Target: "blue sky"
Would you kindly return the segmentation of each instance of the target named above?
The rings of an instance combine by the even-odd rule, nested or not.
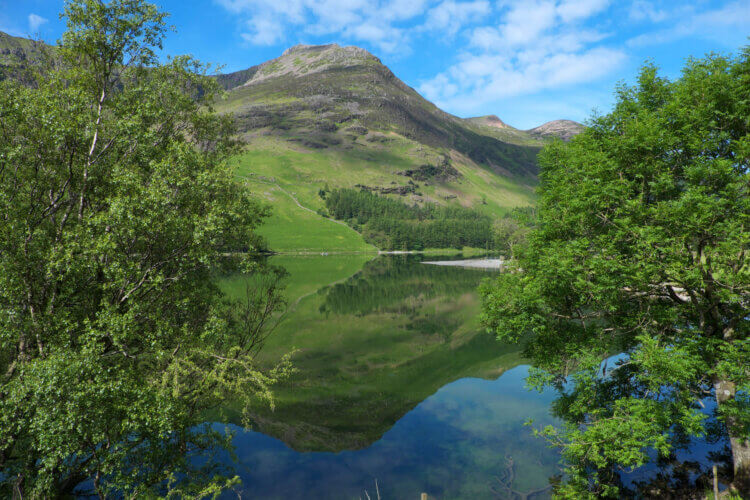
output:
[[[165,50],[170,54],[189,53],[204,61],[225,65],[225,72],[246,68],[280,55],[285,48],[298,43],[331,43],[362,46],[378,56],[396,75],[445,110],[463,117],[494,114],[517,128],[529,128],[553,119],[565,118],[583,121],[596,109],[605,113],[611,105],[614,86],[620,81],[632,82],[640,66],[650,58],[670,77],[677,76],[685,58],[710,52],[735,53],[750,42],[750,0],[703,1],[579,0],[151,0],[171,14],[170,22],[178,30],[167,38]],[[34,35],[50,43],[58,39],[65,26],[58,16],[63,0],[0,0],[0,30],[19,36]]]

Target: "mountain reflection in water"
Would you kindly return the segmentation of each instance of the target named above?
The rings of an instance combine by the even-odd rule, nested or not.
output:
[[[526,373],[519,347],[500,344],[477,324],[480,306],[476,288],[492,272],[470,269],[421,265],[415,256],[388,256],[366,262],[364,256],[332,257],[275,257],[272,262],[290,270],[290,310],[259,355],[260,364],[271,364],[293,347],[298,350],[293,359],[297,372],[290,381],[275,387],[276,407],[274,411],[260,404],[252,409],[253,432],[236,429],[237,473],[243,478],[243,498],[366,498],[365,489],[375,499],[375,479],[383,499],[418,498],[423,491],[435,498],[518,498],[511,491],[525,493],[545,488],[557,470],[558,455],[523,424],[532,417],[536,426],[552,422],[548,409],[553,395],[526,391],[523,384]],[[228,293],[244,288],[242,276],[225,280]],[[529,498],[547,498],[547,489]]]

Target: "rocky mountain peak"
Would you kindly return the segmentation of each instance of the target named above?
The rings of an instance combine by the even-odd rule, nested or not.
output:
[[[333,43],[331,44],[316,45],[302,44],[298,44],[288,48],[282,53],[282,57],[285,56],[307,52],[316,52],[323,51],[329,49],[338,49],[341,47],[337,44]]]
[[[285,50],[281,56],[260,65],[252,77],[244,85],[250,85],[271,78],[283,76],[301,76],[324,71],[335,68],[344,68],[356,66],[370,66],[381,65],[380,60],[364,49],[353,46],[341,46],[335,43],[323,45],[311,45],[299,44]]]
[[[558,137],[564,141],[568,141],[574,136],[582,132],[586,128],[581,124],[571,120],[554,120],[532,129],[528,130],[529,133],[538,137]]]
[[[501,120],[498,116],[493,114],[494,115],[488,115],[476,117],[469,118],[465,119],[470,123],[484,127],[490,127],[495,129],[506,130],[510,132],[518,130],[513,127],[507,124]]]
[[[498,116],[494,115],[490,115],[483,117],[486,125],[494,127],[503,129],[510,128],[507,124],[502,121]]]

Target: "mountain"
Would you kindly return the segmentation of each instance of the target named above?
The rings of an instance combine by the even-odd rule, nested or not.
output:
[[[234,111],[242,132],[272,131],[277,135],[290,138],[317,149],[339,145],[347,139],[362,137],[371,142],[383,140],[376,133],[392,133],[426,147],[459,153],[476,163],[500,170],[509,175],[532,177],[537,173],[534,158],[540,143],[521,146],[512,142],[502,142],[467,125],[463,120],[442,111],[401,81],[377,58],[364,49],[331,44],[319,46],[299,45],[289,49],[280,57],[244,71],[220,76],[219,80],[230,92],[227,110]]]
[[[508,129],[512,128],[495,115],[489,115],[485,116],[472,118],[468,118],[467,121],[480,125],[502,129]]]
[[[47,58],[54,60],[54,47],[48,45],[43,42],[19,37],[15,37],[0,31],[0,80],[7,78],[14,78],[26,82],[30,81],[30,76],[27,71],[33,66],[41,63]]]
[[[46,46],[44,43],[29,39],[19,37],[15,37],[4,32],[0,31],[0,64],[4,67],[19,67],[35,60],[40,56],[42,48]]]
[[[540,148],[554,137],[542,137],[537,135],[533,135],[526,131],[515,128],[507,124],[495,115],[486,115],[488,116],[475,117],[464,119],[463,122],[466,126],[483,135],[490,136],[502,142],[524,146]]]
[[[548,122],[538,127],[528,130],[523,130],[517,129],[507,124],[495,115],[484,116],[469,118],[465,120],[470,126],[479,127],[482,133],[486,135],[490,135],[502,141],[510,142],[520,144],[537,144],[541,141],[545,143],[550,140],[556,138],[566,141],[570,140],[574,136],[583,131],[585,127],[577,122],[569,120],[557,120]]]
[[[584,130],[585,127],[580,123],[570,120],[555,120],[546,123],[540,126],[527,131],[530,135],[541,138],[557,137],[565,141],[567,141]]]
[[[310,212],[325,213],[324,203],[318,194],[325,186],[366,189],[402,199],[408,203],[460,204],[494,216],[505,214],[514,207],[534,204],[537,168],[536,154],[551,138],[547,135],[537,135],[508,126],[495,116],[465,119],[444,112],[398,78],[375,56],[361,48],[330,45],[298,45],[287,50],[279,57],[248,69],[215,77],[227,91],[227,97],[215,107],[220,112],[233,114],[247,147],[238,164],[238,175],[249,185],[260,192],[284,213],[284,217],[277,217],[267,230],[273,248],[300,250],[299,242],[293,244],[289,235],[299,233],[298,215],[310,218]],[[349,241],[349,235],[340,235],[341,246],[331,247],[331,238],[314,240],[323,227],[319,227],[304,239],[309,243],[303,250],[320,251],[362,248],[362,241]]]

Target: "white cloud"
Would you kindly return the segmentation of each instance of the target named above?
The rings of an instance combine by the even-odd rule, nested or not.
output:
[[[273,45],[284,40],[292,33],[316,36],[337,35],[350,40],[367,42],[384,51],[408,50],[408,45],[415,37],[430,33],[438,33],[444,38],[451,38],[474,25],[472,40],[478,46],[494,44],[501,38],[505,44],[524,45],[559,22],[570,23],[586,18],[606,8],[610,0],[538,0],[518,1],[495,0],[494,11],[492,0],[213,0],[218,4],[242,20],[242,37],[249,42],[260,45]],[[499,25],[486,25],[489,17],[502,13],[503,23]],[[477,28],[476,23],[487,26]]]
[[[498,29],[498,34],[505,43],[512,46],[526,44],[533,41],[543,32],[553,27],[556,20],[556,6],[554,1],[545,1],[521,1],[512,6],[505,16],[504,22]]]
[[[609,0],[562,0],[557,7],[557,12],[562,21],[566,23],[587,18],[602,11],[607,8],[609,4]]]
[[[643,21],[647,20],[653,23],[659,23],[669,18],[669,12],[665,9],[659,9],[651,2],[640,0],[635,0],[630,7],[629,14],[630,19],[634,21]]]
[[[428,3],[428,0],[390,0],[379,5],[378,2],[370,1],[369,5],[376,8],[371,13],[372,16],[381,17],[389,20],[400,21],[411,19],[423,13]]]
[[[439,31],[445,35],[449,36],[453,36],[463,27],[469,23],[479,20],[491,12],[491,7],[488,1],[484,0],[465,2],[456,2],[452,0],[445,0],[428,11],[423,28],[432,31]]]
[[[407,42],[403,30],[395,28],[386,23],[379,22],[373,18],[363,23],[345,28],[342,34],[347,38],[368,42],[373,45],[386,52],[392,53],[400,49],[407,50],[406,46]]]
[[[656,22],[655,19],[669,19],[671,27],[639,35],[628,40],[627,45],[631,47],[636,47],[667,43],[689,37],[697,37],[715,40],[730,47],[734,47],[744,42],[750,30],[750,2],[745,1],[731,2],[719,8],[709,10],[699,11],[694,6],[687,6],[670,12],[660,11],[653,17],[646,11],[642,11],[650,21]]]
[[[32,13],[28,17],[29,30],[32,34],[36,32],[40,26],[48,22],[48,19],[42,17],[36,14]]]
[[[415,36],[426,31],[441,31],[446,35],[453,36],[468,24],[479,20],[491,12],[490,0],[213,0],[219,5],[242,19],[242,37],[250,43],[265,45],[278,43],[286,39],[289,33],[301,33],[318,36],[335,34],[350,40],[367,42],[384,51],[390,52],[408,50],[409,41]]]
[[[545,89],[556,88],[566,85],[590,81],[607,74],[621,64],[625,56],[621,51],[601,47],[578,53],[551,53],[540,57],[518,58],[506,58],[502,56],[485,54],[465,57],[466,58],[420,88],[429,96],[441,102],[455,98],[463,99],[494,100],[518,95],[529,94]]]
[[[583,0],[574,2],[570,0],[515,0],[504,4],[497,24],[475,27],[469,35],[470,49],[460,54],[459,61],[440,74],[422,84],[420,90],[439,105],[460,112],[473,112],[487,103],[593,81],[609,74],[622,65],[626,58],[624,51],[600,44],[610,35],[595,29],[594,17],[608,7],[608,0]]]
[[[471,36],[472,43],[477,46],[486,49],[500,45],[509,46],[522,46],[532,44],[544,33],[587,18],[606,8],[609,0],[565,0],[558,2],[551,0],[532,0],[530,1],[519,1],[510,5],[503,18],[503,22],[498,27],[486,26],[476,28]]]
[[[241,34],[242,38],[246,41],[255,45],[273,45],[280,42],[284,39],[284,30],[282,25],[275,20],[270,18],[255,17],[247,21],[247,27],[251,30]]]

